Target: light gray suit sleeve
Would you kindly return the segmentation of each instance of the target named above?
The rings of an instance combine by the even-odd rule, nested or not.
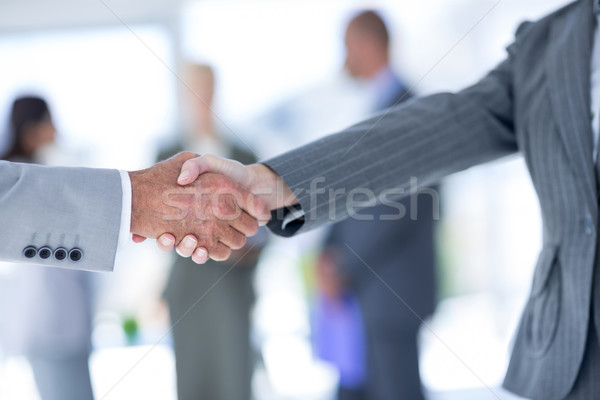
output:
[[[295,193],[304,212],[304,221],[282,227],[283,212],[274,216],[274,221],[269,226],[274,232],[285,236],[315,228],[329,222],[341,220],[349,215],[348,204],[353,200],[366,200],[368,196],[359,194],[368,190],[378,198],[387,190],[394,189],[394,193],[411,191],[411,178],[418,180],[418,186],[427,186],[444,176],[516,151],[517,145],[513,117],[513,98],[510,49],[509,57],[475,85],[457,93],[444,93],[412,100],[391,108],[370,119],[345,130],[264,162],[268,166],[280,175]]]
[[[98,271],[112,271],[119,237],[121,218],[122,196],[121,179],[118,170],[110,170],[79,168],[49,167],[0,161],[0,218],[4,226],[0,233],[0,260],[24,262],[68,268]]]

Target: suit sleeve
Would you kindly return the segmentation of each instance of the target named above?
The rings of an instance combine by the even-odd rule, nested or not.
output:
[[[0,260],[26,262],[44,265],[76,269],[98,271],[112,271],[119,237],[122,208],[122,191],[121,178],[117,170],[77,168],[49,167],[0,161],[0,217],[3,222],[3,228],[0,232]]]
[[[518,151],[514,128],[513,95],[511,64],[515,49],[514,43],[509,49],[509,57],[477,83],[457,93],[443,93],[411,100],[384,111],[378,115],[343,131],[263,162],[281,176],[296,195],[304,216],[290,224],[286,211],[278,210],[269,226],[274,233],[286,236],[306,231],[328,223],[346,218],[354,201],[366,200],[368,191],[378,199],[387,192],[408,194],[415,189],[415,182],[421,187],[434,183],[444,176]]]

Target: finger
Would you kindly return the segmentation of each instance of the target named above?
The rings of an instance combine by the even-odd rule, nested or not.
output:
[[[219,242],[232,249],[240,249],[245,245],[246,241],[246,236],[238,231],[229,227],[220,233],[219,238]],[[212,251],[211,256],[212,258]]]
[[[179,185],[185,185],[194,182],[201,173],[211,171],[216,167],[217,162],[216,157],[203,156],[195,158],[186,161],[182,166],[181,173],[177,181]]]
[[[188,160],[182,164],[181,173],[177,181],[179,185],[185,185],[194,182],[201,173],[210,172],[219,173],[229,177],[236,182],[243,183],[246,175],[246,170],[244,165],[236,161],[225,159],[212,155],[208,154]]]
[[[173,249],[175,245],[175,238],[172,234],[168,233],[163,233],[157,240],[157,245],[160,250],[168,252],[172,250],[174,250]]]
[[[176,252],[181,256],[186,258],[192,256],[197,246],[198,242],[195,237],[191,235],[187,235],[176,247]]]
[[[200,247],[193,253],[192,258],[193,261],[198,264],[203,264],[207,262],[209,257],[208,258],[208,253],[206,249],[202,247]]]
[[[132,241],[136,243],[141,243],[147,239],[146,237],[135,234],[132,234]]]
[[[244,211],[243,210],[237,218],[229,221],[230,226],[245,236],[252,236],[257,233],[259,228],[259,224],[257,220]]]
[[[224,261],[226,260],[230,257],[231,253],[231,249],[223,243],[219,242],[215,247],[215,249],[210,252],[210,258],[216,261]]]

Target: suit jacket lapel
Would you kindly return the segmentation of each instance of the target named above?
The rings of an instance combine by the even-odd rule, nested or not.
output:
[[[552,104],[554,117],[559,127],[561,137],[574,170],[575,176],[579,182],[591,212],[594,213],[594,222],[597,218],[597,203],[595,169],[593,158],[593,145],[591,125],[590,102],[590,63],[595,19],[593,13],[591,0],[580,0],[574,13],[565,13],[554,21],[551,29],[549,45],[547,68],[550,86],[550,96]]]

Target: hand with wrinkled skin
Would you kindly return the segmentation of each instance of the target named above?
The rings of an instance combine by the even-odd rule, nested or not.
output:
[[[297,199],[291,190],[279,175],[265,165],[258,163],[246,166],[236,161],[222,158],[212,155],[204,155],[187,160],[183,165],[177,181],[180,185],[188,185],[208,173],[218,173],[229,177],[234,181],[245,187],[251,192],[263,200],[268,210],[273,210],[297,203]],[[160,236],[158,242],[161,249],[167,251],[172,249],[175,245],[172,235],[167,233]],[[183,243],[177,246],[177,252],[185,251]],[[268,222],[269,215],[264,221],[259,218],[260,224]],[[186,240],[194,241],[195,237],[189,235]],[[212,258],[210,251],[208,255]]]
[[[213,173],[204,174],[196,180],[184,186],[176,184],[183,162],[197,156],[191,153],[180,153],[172,158],[157,164],[149,169],[129,173],[132,187],[132,205],[131,228],[134,241],[139,242],[147,238],[156,238],[164,232],[170,232],[169,236],[157,240],[160,249],[169,250],[177,244],[180,255],[193,257],[194,261],[201,263],[205,262],[209,256],[217,261],[225,260],[231,255],[231,249],[238,249],[244,246],[247,237],[256,234],[259,225],[257,219],[265,220],[268,211],[263,202],[238,183],[225,176]]]

